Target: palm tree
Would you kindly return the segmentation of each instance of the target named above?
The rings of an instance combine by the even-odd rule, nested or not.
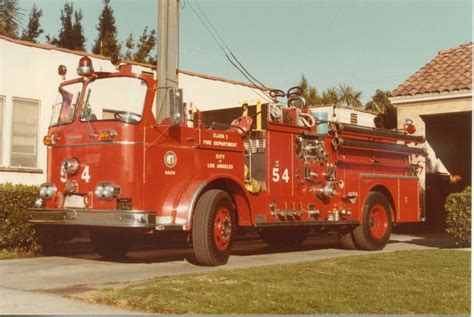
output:
[[[375,95],[372,96],[372,100],[366,103],[365,107],[368,110],[380,113],[385,113],[387,108],[391,107],[392,106],[388,96],[390,92],[377,89]]]
[[[373,111],[383,115],[384,121],[384,127],[386,128],[393,129],[397,127],[397,115],[395,107],[391,103],[389,96],[390,91],[385,91],[377,89],[375,94],[372,96],[372,100],[368,101],[365,106],[366,110]]]
[[[368,102],[367,102],[365,106],[365,109],[369,111],[371,111],[377,113],[384,113],[384,109],[383,105],[380,105],[376,102],[372,100]]]
[[[17,0],[4,0],[0,2],[0,34],[15,38],[18,36],[18,31],[21,21],[21,17],[23,14],[20,8]]]
[[[326,89],[327,90],[322,93],[321,101],[321,104],[326,105],[337,105],[339,102],[337,90],[335,87],[334,87]]]
[[[350,85],[344,84],[340,84],[337,90],[337,97],[340,103],[348,107],[357,108],[362,108],[362,104],[360,100],[361,94],[363,94],[359,91],[354,90]]]

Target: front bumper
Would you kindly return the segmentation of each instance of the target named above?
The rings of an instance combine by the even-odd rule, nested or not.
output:
[[[33,208],[28,210],[31,216],[30,223],[40,225],[66,225],[81,226],[104,227],[127,228],[149,228],[151,229],[156,227],[156,215],[150,212],[138,211],[108,210],[72,209],[51,209]]]

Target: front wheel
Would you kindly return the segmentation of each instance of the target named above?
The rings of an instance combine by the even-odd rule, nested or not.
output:
[[[204,193],[199,199],[196,205],[193,222],[192,235],[192,241],[195,258],[198,264],[206,266],[216,266],[226,264],[231,253],[235,223],[234,210],[231,198],[225,191],[213,189]]]
[[[362,223],[354,229],[353,236],[355,243],[361,250],[380,250],[385,247],[389,240],[392,228],[392,219],[389,204],[384,195],[378,192],[370,192],[366,200],[363,208]]]

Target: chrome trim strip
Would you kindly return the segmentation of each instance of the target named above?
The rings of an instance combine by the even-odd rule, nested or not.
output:
[[[361,177],[378,178],[397,179],[419,179],[418,176],[413,176],[395,175],[376,174],[361,173],[360,175]]]
[[[111,142],[95,142],[87,143],[69,144],[49,145],[49,147],[81,147],[85,146],[104,145],[109,145],[113,144],[124,145],[144,145],[144,142],[124,141],[113,141]]]
[[[292,221],[287,221],[264,222],[257,222],[254,227],[283,227],[306,226],[321,226],[342,225],[357,225],[360,223],[357,221],[348,220],[330,221]]]
[[[51,225],[66,225],[89,226],[111,227],[122,228],[154,228],[156,224],[156,218],[155,213],[143,211],[103,210],[80,209],[76,208],[60,209],[53,209],[33,208],[28,210],[31,216],[30,223],[34,224]]]
[[[180,226],[188,224],[187,223],[187,219],[176,217],[174,219],[175,223],[173,223],[173,217],[169,216],[157,216],[156,219],[156,224],[161,226],[162,225],[166,226],[167,225],[176,225]]]

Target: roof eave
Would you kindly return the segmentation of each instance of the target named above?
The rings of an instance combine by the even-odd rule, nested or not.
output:
[[[396,106],[402,104],[419,102],[436,101],[451,99],[468,98],[468,97],[472,98],[472,90],[466,89],[462,90],[452,91],[448,92],[436,93],[421,94],[413,95],[399,96],[389,97],[392,104]]]

